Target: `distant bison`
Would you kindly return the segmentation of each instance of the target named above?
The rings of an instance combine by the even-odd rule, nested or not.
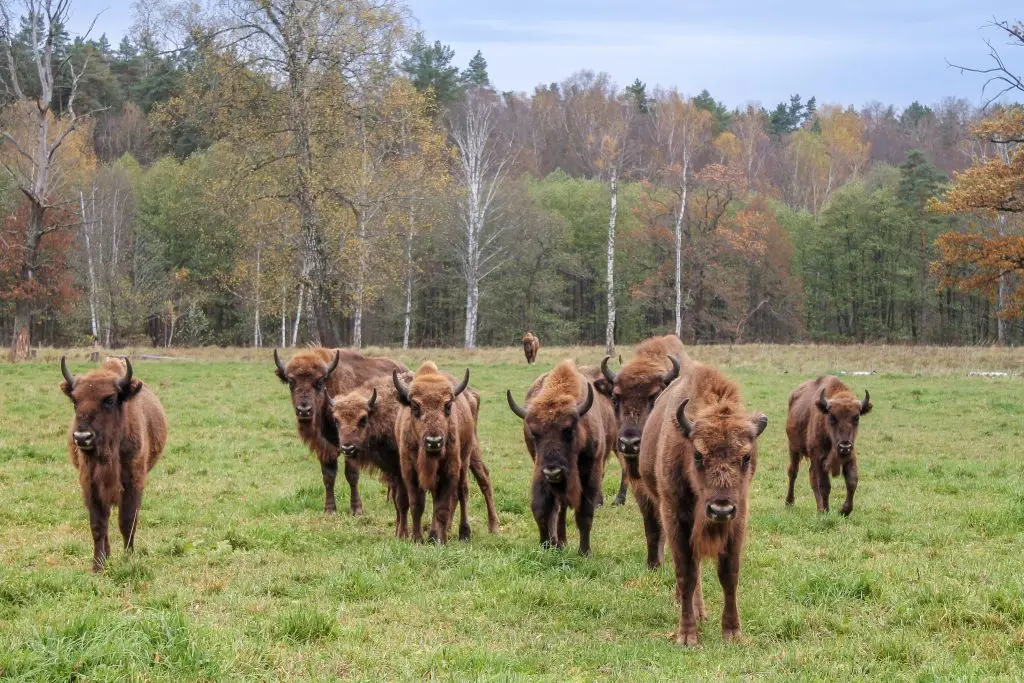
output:
[[[790,396],[786,429],[790,450],[789,481],[786,504],[791,506],[794,501],[794,485],[802,456],[810,459],[810,482],[819,512],[829,512],[830,478],[843,474],[847,492],[846,499],[840,510],[841,515],[847,516],[852,512],[854,495],[858,482],[855,442],[860,416],[870,412],[872,405],[867,390],[863,401],[859,401],[844,383],[835,376],[824,376],[802,383]]]
[[[90,519],[90,525],[94,542],[93,571],[101,571],[110,552],[108,529],[111,506],[119,507],[119,528],[127,551],[133,550],[139,511],[148,473],[160,457],[167,441],[168,426],[164,411],[155,394],[134,377],[131,361],[108,358],[101,367],[76,378],[68,370],[65,356],[60,364],[64,380],[59,386],[74,404],[75,414],[69,427],[68,449],[71,462],[78,471],[82,494]]]
[[[525,408],[519,406],[509,390],[506,395],[511,410],[524,421],[523,433],[527,448],[534,463],[531,507],[538,527],[541,544],[563,548],[566,542],[566,514],[569,507],[573,507],[580,536],[579,554],[590,554],[590,535],[595,507],[600,498],[604,460],[614,449],[615,422],[612,409],[606,398],[597,396],[589,379],[576,369],[572,361],[566,360],[534,381],[527,394]]]
[[[540,347],[539,339],[530,331],[527,331],[521,340],[523,344],[524,351],[528,364],[534,364]]]
[[[667,538],[673,558],[681,610],[676,643],[695,646],[698,641],[696,619],[705,617],[700,581],[700,560],[705,557],[717,558],[718,574],[724,593],[722,620],[723,640],[733,640],[741,633],[737,602],[737,586],[748,511],[749,487],[757,466],[757,438],[767,426],[767,417],[762,414],[748,415],[742,404],[738,386],[712,367],[690,363],[679,379],[657,400],[648,419],[639,458],[640,480],[630,480],[644,519],[649,567],[658,566],[662,561],[663,536]]]
[[[661,393],[679,375],[680,367],[691,362],[680,339],[676,335],[648,338],[637,346],[635,356],[616,373],[608,368],[609,355],[601,363],[602,377],[595,381],[595,387],[612,400],[618,426],[617,451],[622,457],[627,469],[631,469],[633,478],[637,476],[636,467],[645,423],[655,401]],[[626,498],[625,478],[613,504],[623,504]]]
[[[393,370],[408,371],[405,366],[388,358],[366,357],[350,350],[313,347],[296,352],[286,366],[281,361],[275,348],[274,355],[277,377],[289,387],[300,436],[320,462],[325,492],[325,512],[332,513],[337,510],[334,490],[338,466],[337,434],[326,398],[329,394],[335,396],[347,393],[371,378],[390,375]],[[353,515],[361,514],[362,507],[358,489],[359,469],[355,464],[345,460],[345,477],[351,487],[350,510]]]
[[[402,478],[399,450],[395,427],[402,406],[392,377],[381,377],[370,380],[346,395],[331,399],[332,414],[336,423],[341,454],[361,470],[379,470],[396,508],[396,537],[405,538],[409,536],[408,523],[409,497]],[[497,534],[500,530],[488,471],[478,451],[473,451],[470,468],[484,496],[488,513],[489,531]],[[468,387],[463,395],[471,405],[471,411],[476,417],[479,404],[479,395]],[[405,383],[412,382],[413,374],[405,371],[398,378]],[[452,376],[442,373],[452,382]],[[464,497],[460,496],[460,502],[465,502]]]
[[[412,510],[412,540],[422,542],[422,519],[426,493],[430,491],[433,501],[433,516],[428,538],[442,544],[446,543],[455,501],[459,499],[461,511],[459,534],[460,540],[470,540],[471,534],[468,512],[468,472],[471,461],[480,456],[475,407],[464,393],[468,386],[470,373],[467,368],[463,381],[455,386],[446,374],[442,374],[434,363],[428,361],[419,367],[409,384],[400,378],[396,370],[392,375],[398,398],[403,407],[397,418],[396,430],[403,480],[406,486]]]

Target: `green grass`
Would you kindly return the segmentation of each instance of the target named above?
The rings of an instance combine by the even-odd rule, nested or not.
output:
[[[61,375],[55,364],[0,365],[0,678],[33,680],[410,679],[774,679],[1018,679],[1024,671],[1024,485],[1020,444],[1024,427],[1021,378],[972,378],[899,349],[831,350],[817,367],[798,349],[693,348],[694,357],[714,358],[742,385],[747,404],[770,415],[752,493],[752,513],[740,584],[741,644],[723,645],[720,634],[721,591],[711,564],[703,566],[709,621],[701,627],[702,648],[684,651],[668,638],[676,626],[672,568],[646,571],[642,526],[634,502],[597,511],[591,558],[577,556],[575,529],[570,525],[570,551],[540,550],[528,500],[529,463],[516,417],[504,405],[506,386],[521,398],[532,378],[569,353],[588,363],[600,360],[600,349],[541,350],[541,364],[531,369],[516,353],[438,354],[455,374],[468,361],[482,398],[480,431],[504,533],[488,535],[482,497],[472,488],[473,541],[421,547],[393,539],[393,512],[378,481],[363,476],[364,516],[325,515],[318,466],[296,436],[287,394],[267,361],[137,361],[135,373],[158,392],[171,422],[169,447],[146,488],[134,557],[125,557],[112,524],[113,555],[104,574],[92,576],[88,521],[63,443],[72,408],[56,387]],[[804,468],[794,508],[784,508],[787,456],[784,429],[786,398],[798,381],[834,369],[894,368],[849,380],[857,392],[869,387],[876,410],[864,419],[858,445],[861,481],[852,518],[816,515]],[[618,485],[618,467],[611,461],[603,490],[609,502]],[[995,356],[1003,365],[979,368],[1020,370],[1019,352]],[[339,509],[347,510],[347,487],[339,477]],[[401,358],[413,364],[431,354],[419,350]],[[833,500],[843,496],[842,480],[834,480]]]

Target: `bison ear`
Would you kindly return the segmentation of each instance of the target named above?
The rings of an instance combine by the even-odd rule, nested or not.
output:
[[[610,398],[613,396],[613,386],[602,376],[592,381],[592,383],[595,389],[600,393]]]
[[[768,424],[768,418],[764,413],[760,413],[753,416],[752,421],[755,438],[759,437],[765,430]]]
[[[873,406],[870,400],[870,396],[869,392],[865,389],[865,398],[861,403],[861,407],[860,414],[864,415],[870,412]]]
[[[72,395],[72,388],[70,384],[66,381],[61,381],[58,386],[59,386],[60,390],[70,398]]]
[[[821,390],[815,403],[816,406],[821,413],[827,415],[829,412],[829,402],[825,395],[825,390],[824,386]]]
[[[136,378],[134,378],[119,386],[118,391],[119,400],[123,403],[128,401],[135,397],[140,392],[143,387],[143,382]]]

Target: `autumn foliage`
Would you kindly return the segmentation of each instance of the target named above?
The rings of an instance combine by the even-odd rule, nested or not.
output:
[[[81,294],[75,283],[75,272],[68,258],[74,242],[74,233],[63,229],[47,232],[41,239],[39,265],[35,270],[33,279],[24,278],[22,274],[25,267],[25,226],[28,220],[29,206],[27,200],[18,201],[14,212],[4,218],[0,237],[0,300],[10,303],[27,300],[36,308],[62,313],[68,313]],[[56,208],[46,212],[44,225],[47,229],[69,224],[76,219],[67,212]]]

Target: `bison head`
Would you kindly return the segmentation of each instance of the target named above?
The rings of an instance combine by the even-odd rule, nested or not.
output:
[[[764,414],[747,415],[736,410],[734,405],[711,404],[703,409],[692,419],[686,414],[688,397],[677,408],[675,417],[679,432],[689,443],[691,456],[686,466],[687,477],[698,497],[697,509],[709,522],[726,523],[735,518],[746,500],[751,479],[756,468],[757,438],[767,428],[768,419]]]
[[[826,418],[826,430],[838,456],[842,460],[846,460],[852,457],[854,453],[854,444],[860,416],[869,413],[872,407],[869,392],[865,391],[865,397],[863,401],[859,401],[849,392],[841,392],[830,399],[825,396],[825,388],[822,388],[816,402],[816,407]]]
[[[370,418],[377,406],[378,394],[375,387],[368,397],[363,391],[356,390],[338,399],[328,398],[333,418],[337,427],[339,439],[339,450],[346,457],[355,457],[366,445],[370,436],[368,427]]]
[[[512,395],[511,391],[507,391],[507,401],[512,411],[524,421],[524,436],[533,443],[539,470],[547,483],[553,485],[565,485],[575,462],[575,456],[579,449],[582,436],[581,421],[591,408],[594,402],[593,387],[588,381],[586,396],[577,401],[575,395],[558,396],[553,400],[534,400],[526,410],[518,405]]]
[[[104,453],[108,446],[119,441],[123,422],[122,418],[124,404],[134,398],[142,388],[142,381],[133,378],[133,367],[128,359],[124,358],[124,372],[115,371],[107,363],[103,369],[94,370],[78,378],[74,377],[67,368],[66,357],[61,357],[60,367],[64,380],[60,385],[61,390],[70,398],[75,410],[75,416],[72,428],[72,440],[79,449],[86,452]]]
[[[296,418],[301,422],[310,422],[322,409],[327,396],[326,389],[328,380],[338,365],[341,353],[336,350],[332,362],[325,364],[319,356],[308,352],[296,354],[289,362],[287,367],[283,365],[275,348],[274,353],[276,373],[280,380],[289,386]]]
[[[655,401],[668,385],[679,376],[680,364],[674,357],[667,357],[670,366],[667,370],[661,365],[662,361],[643,356],[635,358],[624,366],[617,375],[608,368],[609,355],[600,363],[603,376],[595,385],[612,399],[618,428],[617,449],[625,458],[635,458],[639,456],[642,431]]]
[[[407,384],[400,378],[397,370],[393,371],[392,377],[399,401],[410,409],[411,417],[412,433],[429,456],[438,457],[443,453],[450,430],[450,418],[454,402],[459,395],[468,387],[470,372],[467,367],[463,381],[455,386],[443,375],[439,373],[433,363],[425,363],[414,375],[411,383]]]

